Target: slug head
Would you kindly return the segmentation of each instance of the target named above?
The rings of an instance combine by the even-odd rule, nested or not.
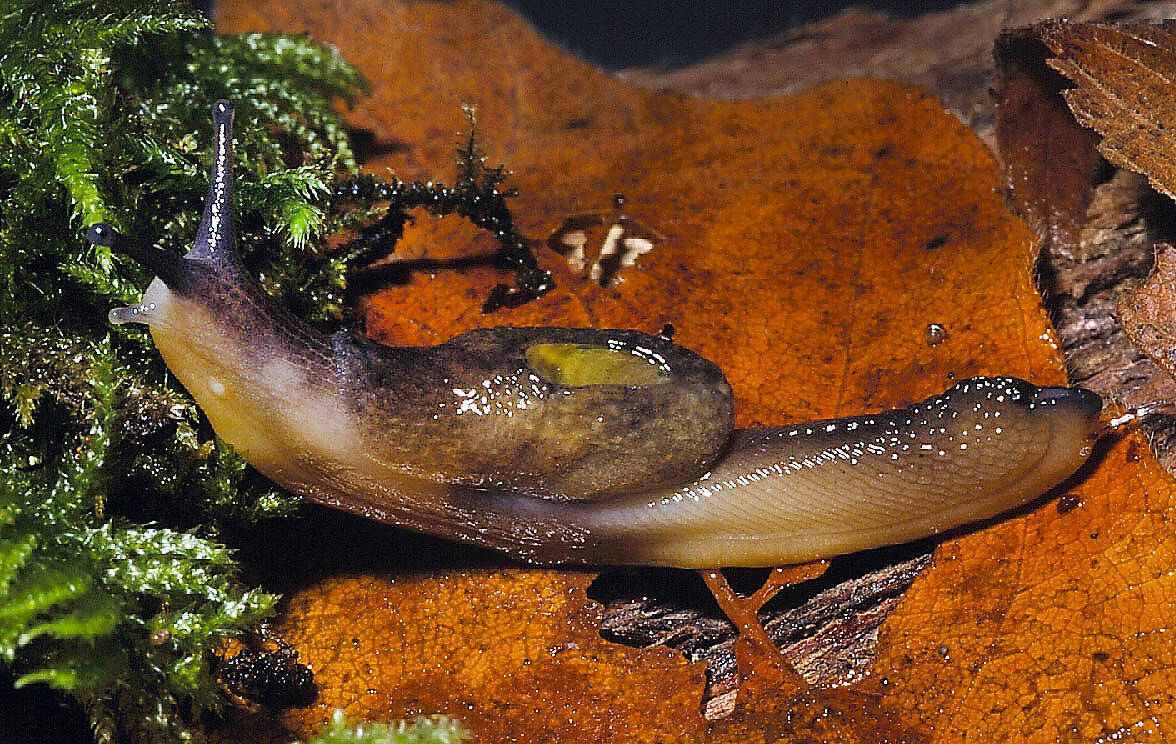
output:
[[[242,451],[253,453],[254,464],[281,459],[264,430],[272,422],[276,386],[281,388],[280,395],[289,398],[302,375],[264,375],[265,366],[277,360],[279,367],[297,369],[306,355],[297,323],[269,301],[241,263],[236,253],[232,203],[232,106],[226,101],[218,101],[213,108],[214,135],[211,180],[203,214],[192,248],[183,256],[128,238],[106,223],[89,226],[87,240],[131,257],[156,274],[137,305],[113,309],[108,316],[113,324],[142,323],[149,326],[151,336],[164,362],[199,403],[220,435]]]
[[[244,276],[236,251],[232,201],[232,137],[233,107],[227,100],[218,100],[213,107],[214,140],[211,180],[204,211],[192,248],[182,257],[154,245],[148,245],[124,236],[105,222],[89,226],[85,237],[93,244],[105,246],[130,257],[155,273],[158,279],[149,286],[142,302],[137,305],[111,310],[110,322],[117,324],[136,322],[153,325],[156,320],[163,320],[162,314],[172,295],[210,303],[227,289],[240,285]]]

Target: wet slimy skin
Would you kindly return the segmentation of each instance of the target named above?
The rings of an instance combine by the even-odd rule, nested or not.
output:
[[[266,297],[238,259],[233,228],[231,154],[232,107],[222,100],[214,106],[214,158],[209,196],[194,247],[182,257],[129,241],[105,225],[91,226],[88,238],[132,256],[157,273],[139,305],[111,311],[112,323],[145,322],[166,364],[197,400],[219,435],[273,481],[314,501],[389,523],[493,548],[525,561],[710,567],[775,565],[798,562],[913,540],[1014,508],[1046,492],[1082,465],[1099,430],[1100,398],[1084,389],[1036,386],[1014,378],[974,378],[906,409],[785,427],[733,431],[732,395],[724,375],[714,364],[664,338],[631,331],[553,328],[499,328],[470,331],[435,347],[388,347],[342,332],[327,337],[302,323]]]

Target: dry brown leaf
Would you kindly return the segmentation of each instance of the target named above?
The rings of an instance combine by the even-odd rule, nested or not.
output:
[[[1071,380],[1131,408],[1176,398],[1176,380],[1136,350],[1116,322],[1115,307],[1120,295],[1134,286],[1151,268],[1154,243],[1172,241],[1171,200],[1149,188],[1143,175],[1111,167],[1099,156],[1098,147],[1124,154],[1116,143],[1126,130],[1136,150],[1151,136],[1146,126],[1134,130],[1131,109],[1144,100],[1136,95],[1167,95],[1163,88],[1148,83],[1170,52],[1146,43],[1151,34],[1167,34],[1166,30],[1134,24],[1123,27],[1050,22],[1006,33],[997,44],[997,60],[1002,73],[997,95],[1002,151],[1011,201],[1028,217],[1049,248],[1040,264],[1043,289],[1066,351]],[[1176,473],[1176,417],[1155,416],[1140,422],[1149,442],[1169,473]],[[1147,108],[1157,110],[1173,105],[1171,97],[1147,99]],[[1097,107],[1114,114],[1106,119],[1090,116]],[[1099,131],[1083,128],[1076,116]],[[1111,135],[1102,143],[1099,130]],[[1073,81],[1053,68],[1062,69]]]
[[[1121,296],[1117,306],[1117,318],[1134,345],[1171,374],[1176,376],[1176,249],[1167,244],[1158,244],[1156,248],[1154,269],[1147,280],[1131,292]]]
[[[1077,243],[1100,164],[1097,134],[1078,124],[1059,93],[1067,84],[1065,78],[1046,64],[1049,52],[1039,37],[1041,25],[1005,32],[997,39],[995,53],[997,67],[995,140],[1002,159],[1006,188],[1016,209],[1028,220],[1049,249],[1070,256]]]
[[[402,177],[451,179],[452,147],[462,126],[457,101],[475,101],[491,160],[509,163],[522,196],[514,203],[522,230],[541,241],[574,213],[608,208],[613,192],[624,192],[632,215],[665,236],[665,244],[638,259],[614,290],[574,278],[554,251],[542,254],[561,287],[537,302],[485,318],[478,313],[482,298],[503,276],[487,266],[421,273],[369,300],[369,329],[390,343],[435,342],[478,324],[549,324],[635,327],[654,332],[670,321],[680,342],[720,362],[734,383],[740,424],[774,423],[902,405],[972,374],[1014,374],[1045,384],[1064,381],[1062,362],[1032,283],[1033,237],[1003,206],[996,167],[981,143],[926,95],[897,84],[869,81],[835,83],[798,96],[737,105],[634,90],[560,53],[502,6],[480,2],[352,2],[306,6],[271,2],[221,5],[223,29],[306,31],[334,44],[376,82],[375,95],[352,114],[352,121],[404,146],[371,166],[394,166]],[[1172,484],[1132,439],[1109,449],[1075,492],[1082,504],[1061,514],[1051,500],[946,542],[887,624],[881,654],[868,678],[836,691],[808,688],[794,676],[749,698],[731,717],[702,728],[697,672],[665,656],[653,662],[592,640],[592,610],[581,603],[585,574],[519,570],[508,573],[331,579],[301,591],[284,617],[285,635],[314,658],[322,686],[319,709],[284,719],[300,736],[334,704],[358,715],[384,718],[416,710],[469,710],[486,727],[493,711],[510,724],[484,733],[520,741],[639,741],[704,734],[715,741],[838,740],[1082,740],[1168,729],[1172,665],[1163,629],[1176,624],[1170,561],[1176,542],[1167,514]],[[408,255],[442,258],[485,251],[489,244],[458,224],[421,218],[404,243]],[[487,637],[504,640],[504,661],[518,663],[519,648],[563,646],[558,664],[573,675],[520,674],[509,664],[466,673],[456,660],[473,660]],[[604,703],[584,680],[597,677],[620,698]],[[946,341],[928,344],[930,323],[946,327]],[[673,715],[650,700],[688,699]],[[566,611],[590,616],[576,630]],[[566,726],[550,714],[574,716]]]
[[[1098,149],[1111,163],[1144,174],[1157,190],[1176,198],[1176,129],[1172,128],[1176,112],[1176,98],[1172,93],[1176,77],[1176,24],[1136,24],[1119,26],[1049,22],[1041,26],[1036,33],[1055,55],[1047,62],[1076,85],[1063,93],[1078,122],[1102,134]]]
[[[1176,16],[1176,4],[1165,0],[1138,2],[1134,0],[1026,0],[973,0],[963,3],[906,5],[855,2],[836,14],[772,35],[755,34],[751,39],[715,56],[682,65],[655,64],[647,68],[629,68],[620,73],[624,79],[650,89],[669,89],[694,95],[735,100],[792,93],[832,80],[866,75],[904,81],[932,90],[983,139],[988,141],[992,124],[993,41],[1006,29],[1026,26],[1051,17],[1091,22],[1113,18],[1122,21]]]

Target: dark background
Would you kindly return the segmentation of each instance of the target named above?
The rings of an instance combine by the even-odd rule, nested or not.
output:
[[[957,5],[959,0],[919,0],[905,3],[897,0],[756,0],[711,1],[681,0],[623,2],[618,0],[506,0],[507,4],[529,19],[543,34],[576,55],[610,71],[635,66],[675,66],[696,62],[745,41],[772,36],[829,17],[853,6],[885,11],[893,17],[908,17]],[[190,0],[194,6],[207,13],[217,0]]]
[[[823,19],[852,6],[884,10],[895,17],[905,17],[957,5],[953,0],[898,2],[891,0],[835,0],[828,2],[797,0],[741,0],[737,2],[673,0],[665,2],[628,2],[588,0],[506,0],[508,4],[525,16],[545,35],[576,55],[606,69],[653,65],[674,66],[695,62],[723,51],[743,41],[780,34],[792,28]]]

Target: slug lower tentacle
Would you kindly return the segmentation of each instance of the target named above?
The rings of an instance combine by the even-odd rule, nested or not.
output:
[[[669,565],[688,567],[763,566],[810,560],[915,539],[1019,506],[1047,491],[1082,465],[1097,434],[1101,399],[1086,390],[1032,385],[1013,378],[974,378],[908,409],[788,427],[734,431],[731,388],[716,365],[665,339],[632,331],[554,328],[500,328],[470,331],[435,347],[390,348],[347,334],[321,335],[269,300],[241,264],[234,244],[231,167],[232,107],[222,100],[215,105],[212,184],[195,245],[185,257],[134,244],[105,225],[91,226],[89,238],[130,255],[158,274],[138,306],[111,311],[112,323],[145,322],[166,364],[195,397],[219,435],[272,480],[314,501],[406,527],[491,547],[526,561]]]

